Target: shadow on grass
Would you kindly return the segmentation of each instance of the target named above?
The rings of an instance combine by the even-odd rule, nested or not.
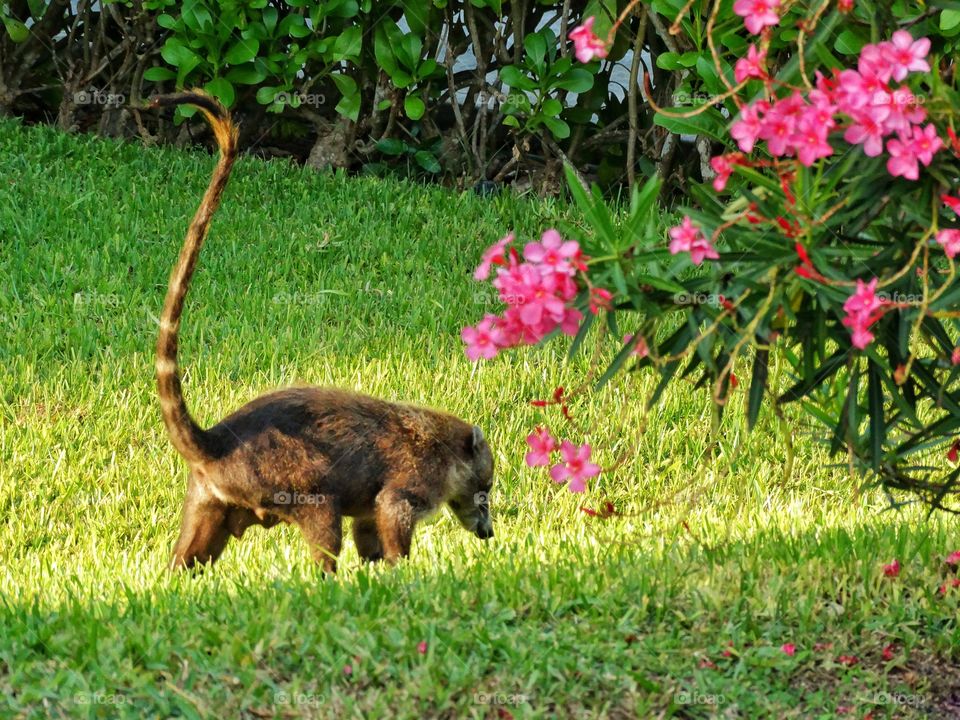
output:
[[[500,542],[468,560],[454,548],[395,567],[353,568],[330,580],[308,565],[294,565],[288,576],[266,565],[250,571],[224,561],[200,577],[162,577],[135,590],[103,569],[89,579],[46,577],[67,593],[61,602],[7,597],[0,611],[4,632],[0,641],[0,687],[15,717],[557,717],[714,717],[806,717],[855,707],[855,716],[950,717],[959,699],[957,599],[939,595],[937,558],[945,540],[942,531],[912,531],[891,527],[815,530],[788,537],[772,532],[721,549],[705,550],[680,539],[658,551],[642,551],[628,543],[557,542],[553,561],[538,561],[534,533]],[[898,551],[904,568],[899,578],[884,578],[879,566],[891,551]],[[784,641],[797,645],[792,657],[779,648]],[[848,667],[840,656],[857,658]]]

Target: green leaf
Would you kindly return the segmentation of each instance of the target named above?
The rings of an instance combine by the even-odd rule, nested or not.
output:
[[[724,118],[712,107],[711,109],[692,117],[673,117],[657,112],[654,117],[654,123],[678,135],[704,135],[720,142],[727,142],[727,136]],[[690,107],[669,108],[672,113],[679,113],[690,112]]]
[[[548,98],[542,103],[540,111],[545,115],[552,117],[559,116],[563,109],[563,104],[555,98]]]
[[[441,172],[441,166],[437,158],[431,153],[423,150],[419,150],[414,155],[414,160],[425,170],[430,173],[435,174]]]
[[[152,67],[145,71],[143,76],[145,80],[156,82],[175,79],[176,73],[168,68],[160,66]]]
[[[278,12],[276,8],[271,6],[269,6],[263,9],[262,20],[268,34],[272,35],[277,25],[278,17]]]
[[[351,58],[358,58],[362,49],[362,31],[359,25],[355,25],[346,29],[339,35],[334,43],[333,53],[335,61]]]
[[[851,30],[844,30],[837,38],[834,44],[834,49],[841,54],[846,55],[858,55],[865,44],[867,44],[868,40],[859,36],[858,34]]]
[[[939,26],[942,31],[950,31],[960,26],[960,9],[943,9],[940,15]]]
[[[12,42],[17,43],[23,43],[29,38],[30,32],[28,27],[22,22],[16,19],[2,15],[1,19]]]
[[[503,83],[511,88],[523,90],[537,90],[537,84],[520,70],[516,65],[509,65],[502,68],[500,72],[500,78]]]
[[[547,46],[546,37],[540,32],[529,33],[524,39],[523,43],[529,66],[536,70],[542,76]]]
[[[356,81],[350,76],[338,73],[330,76],[337,86],[342,96],[335,108],[337,112],[355,122],[357,121],[359,115],[361,100]]]
[[[216,78],[205,84],[204,88],[207,92],[216,97],[227,107],[231,107],[235,99],[235,91],[232,84],[224,78]]]
[[[407,116],[412,120],[417,120],[421,119],[425,112],[425,103],[420,97],[408,94],[404,100],[404,109]]]
[[[398,156],[404,153],[408,147],[406,143],[397,138],[384,138],[376,143],[376,149],[382,153],[391,156]]]
[[[252,39],[247,40],[240,39],[228,49],[224,56],[224,61],[230,65],[241,65],[251,61],[257,56],[259,49],[259,41]]]
[[[552,83],[552,87],[561,89],[576,93],[582,93],[591,89],[594,84],[594,75],[584,68],[573,68],[566,73],[558,80]]]
[[[264,81],[267,75],[266,71],[260,67],[258,63],[252,63],[244,66],[230,69],[225,77],[234,84],[251,85],[256,85]]]
[[[550,131],[554,138],[559,139],[564,139],[570,136],[570,127],[566,122],[558,118],[544,116],[541,119]]]
[[[769,350],[758,350],[754,362],[748,400],[747,421],[748,430],[752,430],[755,426],[761,407],[767,385]]]

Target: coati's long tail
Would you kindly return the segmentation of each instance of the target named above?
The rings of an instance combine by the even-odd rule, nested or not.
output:
[[[188,462],[196,462],[213,456],[216,451],[209,436],[197,424],[189,412],[183,396],[177,361],[178,331],[186,293],[213,215],[219,204],[237,154],[237,131],[227,110],[214,98],[199,90],[153,97],[148,104],[151,109],[186,104],[195,106],[204,114],[212,129],[220,150],[220,157],[203,198],[190,224],[178,261],[171,274],[161,318],[156,357],[156,369],[159,393],[164,421],[172,444]]]

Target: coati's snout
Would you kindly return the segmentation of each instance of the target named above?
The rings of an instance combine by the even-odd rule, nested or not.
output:
[[[484,540],[493,537],[493,527],[489,507],[489,493],[492,487],[493,477],[493,459],[492,452],[479,427],[474,427],[470,445],[470,466],[461,491],[448,500],[448,504],[464,528]]]

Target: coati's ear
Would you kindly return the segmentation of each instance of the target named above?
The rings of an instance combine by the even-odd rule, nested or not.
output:
[[[486,442],[482,431],[479,426],[473,426],[472,435],[470,442],[470,449],[472,454],[475,454]]]

